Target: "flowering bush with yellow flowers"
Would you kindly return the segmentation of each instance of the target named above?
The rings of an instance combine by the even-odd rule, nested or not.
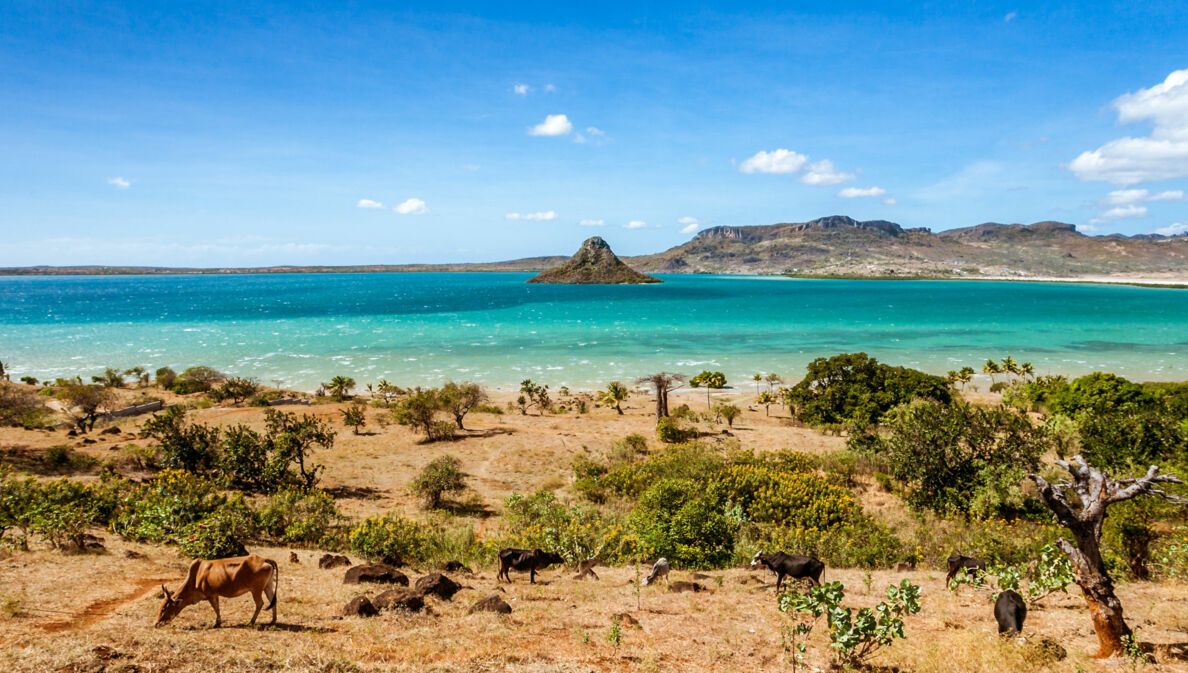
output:
[[[428,547],[427,532],[421,523],[388,513],[369,517],[352,528],[348,534],[348,542],[351,550],[373,561],[382,561],[397,564],[412,562],[424,558]]]
[[[778,550],[793,554],[814,556],[824,561],[828,567],[887,568],[900,561],[917,561],[915,553],[886,526],[865,516],[861,516],[854,520],[843,523],[826,530],[793,526],[783,527],[764,527],[760,529],[757,542],[752,545],[755,549]]]
[[[827,530],[844,523],[856,520],[862,512],[848,489],[835,485],[814,473],[791,471],[763,464],[732,464],[718,474],[710,487],[722,500],[741,506],[750,521],[797,528]]]
[[[170,469],[158,473],[155,477],[128,494],[123,500],[117,513],[110,525],[112,532],[133,540],[163,543],[175,541],[184,529],[199,522],[219,509],[226,501],[213,481],[187,471]]]
[[[558,553],[571,565],[596,557],[610,564],[650,556],[650,552],[631,532],[620,517],[605,515],[588,506],[570,506],[560,503],[552,493],[544,491],[528,495],[513,493],[505,503],[507,531],[501,541],[504,546],[541,549]]]

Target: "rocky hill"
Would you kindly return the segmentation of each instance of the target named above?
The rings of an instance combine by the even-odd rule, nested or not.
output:
[[[620,260],[601,237],[594,236],[586,240],[578,251],[567,261],[559,266],[547,270],[528,280],[529,283],[573,284],[637,284],[663,282],[659,279],[636,271]]]
[[[843,216],[831,216],[806,222],[741,227],[721,226],[703,230],[688,242],[661,253],[629,259],[635,267],[648,272],[790,274],[834,276],[938,276],[945,277],[986,276],[1028,277],[1145,276],[1188,278],[1188,236],[1085,236],[1069,223],[1041,222],[1029,225],[988,223],[934,233],[924,228],[905,228],[885,220],[859,221]]]

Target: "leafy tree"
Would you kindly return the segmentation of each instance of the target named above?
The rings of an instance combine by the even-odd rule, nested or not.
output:
[[[88,385],[77,383],[72,383],[60,388],[57,392],[57,396],[73,419],[77,428],[83,432],[91,430],[99,416],[106,412],[116,399],[110,388],[96,384]]]
[[[314,416],[305,414],[300,417],[273,409],[265,411],[267,433],[278,454],[285,460],[296,466],[303,486],[308,489],[316,486],[324,466],[313,463],[312,454],[317,447],[327,451],[332,448],[336,434],[327,423]]]
[[[769,409],[770,405],[778,403],[778,400],[774,394],[768,391],[764,391],[759,393],[756,399],[756,403],[763,405],[765,409],[765,416],[770,416]]]
[[[147,385],[150,379],[150,376],[146,368],[142,366],[135,366],[128,369],[124,370],[123,375],[132,377],[132,379],[138,386],[143,385]]]
[[[226,375],[210,367],[202,366],[195,366],[185,370],[175,379],[171,389],[178,394],[188,394],[200,392],[208,392],[213,386],[227,379]]]
[[[360,428],[366,426],[366,418],[365,407],[358,404],[354,404],[341,411],[345,425],[353,428],[353,434],[358,435]]]
[[[184,409],[180,406],[172,406],[150,417],[144,424],[141,431],[144,436],[154,440],[160,445],[161,463],[164,467],[179,469],[198,474],[210,472],[219,460],[221,434],[220,429],[199,424],[191,424],[186,422]]]
[[[157,384],[162,388],[167,390],[172,388],[177,377],[177,373],[170,367],[161,367],[155,371],[155,379]]]
[[[933,399],[946,404],[951,400],[951,394],[944,378],[931,375],[912,369],[885,365],[863,353],[855,353],[816,359],[808,365],[808,373],[802,380],[787,392],[786,399],[789,406],[796,409],[797,419],[812,425],[841,424],[851,422],[861,425],[876,424],[886,412],[917,397]]]
[[[907,487],[907,501],[912,507],[946,513],[1002,514],[999,510],[1021,507],[1023,503],[1018,484],[1029,470],[1034,469],[1048,445],[1044,429],[1034,427],[1025,415],[1005,407],[986,408],[962,403],[944,404],[929,400],[918,400],[896,409],[885,417],[890,432],[884,437],[852,436],[851,448],[885,455],[893,476]]]
[[[416,430],[428,435],[432,426],[436,419],[436,413],[440,407],[436,391],[432,389],[422,389],[418,388],[396,404],[392,411],[394,419],[400,424],[409,426]]]
[[[32,376],[20,376],[20,381],[28,385],[37,386],[39,382],[37,378]]]
[[[736,420],[741,414],[741,410],[738,406],[730,404],[720,404],[714,407],[716,414],[726,421],[728,427],[732,428],[734,420]]]
[[[351,396],[351,393],[356,386],[355,379],[345,376],[340,375],[334,377],[327,383],[323,384],[329,394],[338,401],[342,401]]]
[[[1125,413],[1104,413],[1084,412],[1077,417],[1077,428],[1082,454],[1094,466],[1120,472],[1143,469],[1156,462],[1182,464],[1188,463],[1188,428],[1167,414],[1150,410]]]
[[[629,526],[657,556],[666,557],[673,565],[695,568],[720,567],[730,561],[739,524],[726,515],[720,503],[706,491],[704,484],[689,479],[662,479],[646,490],[633,509],[629,518]]]
[[[427,509],[436,509],[440,507],[446,494],[460,492],[466,488],[466,474],[462,471],[460,460],[452,456],[446,455],[438,458],[428,464],[414,479],[411,485],[411,491],[423,499]]]
[[[609,383],[604,391],[598,393],[599,399],[602,403],[615,409],[619,415],[623,415],[623,411],[620,404],[627,399],[629,395],[629,391],[627,387],[618,381],[613,381]]]
[[[234,377],[229,379],[220,386],[212,389],[208,394],[211,399],[218,402],[231,400],[233,404],[237,405],[256,394],[261,389],[256,379],[240,377]]]
[[[463,420],[467,413],[488,399],[486,393],[479,384],[471,382],[456,383],[448,381],[437,393],[437,400],[440,407],[452,415],[459,430],[464,430]]]
[[[3,381],[0,385],[0,425],[22,426],[29,427],[38,425],[49,415],[49,411],[39,395]]]
[[[118,370],[110,367],[105,369],[104,373],[99,376],[91,376],[92,382],[98,384],[111,388],[121,388],[125,385],[124,374]]]
[[[769,391],[774,389],[778,385],[783,383],[783,379],[778,374],[772,373],[768,373],[764,378],[765,382],[767,382]]]
[[[526,404],[521,406],[522,413],[526,413],[527,407],[536,406],[541,414],[551,410],[552,408],[552,402],[548,390],[548,386],[534,383],[531,379],[527,379],[521,382],[520,391],[525,398]]]

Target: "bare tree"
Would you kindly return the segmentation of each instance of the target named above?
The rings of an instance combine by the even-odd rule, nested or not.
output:
[[[1179,478],[1170,474],[1159,474],[1158,466],[1151,466],[1143,477],[1115,480],[1104,472],[1087,464],[1083,457],[1076,455],[1069,461],[1057,460],[1056,464],[1071,474],[1071,482],[1051,483],[1035,474],[1028,475],[1036,484],[1043,502],[1054,512],[1059,523],[1073,534],[1075,545],[1062,538],[1056,542],[1068,556],[1074,568],[1077,583],[1086,599],[1099,643],[1097,658],[1106,658],[1122,650],[1122,639],[1132,634],[1123,617],[1123,609],[1103,562],[1100,547],[1102,528],[1109,505],[1143,496],[1157,496],[1176,503],[1188,504],[1188,500],[1156,488],[1161,483],[1183,484]],[[1066,493],[1071,489],[1079,505],[1070,504]]]
[[[668,396],[669,392],[679,387],[686,379],[684,375],[673,373],[662,372],[639,378],[635,383],[651,385],[656,393],[656,414],[657,420],[668,415]]]

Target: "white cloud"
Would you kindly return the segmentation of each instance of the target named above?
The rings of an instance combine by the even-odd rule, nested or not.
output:
[[[799,172],[808,161],[808,156],[786,149],[777,149],[770,152],[760,151],[740,164],[739,168],[740,172],[748,174],[762,173],[771,174],[789,174]]]
[[[646,222],[638,220],[633,220],[622,226],[627,229],[641,229],[647,227]]]
[[[598,145],[605,144],[607,140],[605,132],[593,126],[586,128],[584,136],[581,132],[574,135],[574,143],[584,143],[591,142]]]
[[[829,185],[838,184],[853,179],[854,175],[836,170],[831,161],[826,159],[809,165],[808,169],[801,178],[801,182],[811,185]]]
[[[867,188],[860,188],[852,187],[843,189],[837,193],[837,197],[846,198],[876,197],[886,195],[886,190],[876,186]]]
[[[578,224],[581,226],[594,227],[598,227],[605,226],[605,220],[601,219],[581,219]]]
[[[1145,189],[1126,189],[1111,192],[1104,197],[1100,203],[1101,207],[1159,201],[1182,201],[1185,197],[1184,190],[1168,190],[1153,194]]]
[[[521,220],[548,221],[555,220],[557,216],[556,211],[545,211],[529,213],[506,213],[505,218],[509,220]]]
[[[420,215],[429,212],[426,204],[423,200],[416,198],[410,198],[393,208],[394,211],[403,215]]]
[[[1149,136],[1137,138],[1125,137],[1110,141],[1095,150],[1084,152],[1067,165],[1082,181],[1104,181],[1126,186],[1143,182],[1188,176],[1188,69],[1173,71],[1162,83],[1121,96],[1110,104],[1117,110],[1118,122],[1124,124],[1149,121],[1153,127]]]
[[[113,186],[119,189],[128,189],[131,185],[131,181],[126,179],[122,177],[116,176],[118,177],[109,178],[107,181],[108,184]]]
[[[569,134],[573,130],[573,125],[565,114],[558,114],[556,115],[547,115],[543,122],[529,129],[529,134],[535,136],[561,136]]]
[[[1168,236],[1173,236],[1185,234],[1188,234],[1188,222],[1184,222],[1180,223],[1175,223],[1168,226],[1156,229],[1153,233]]]
[[[883,204],[889,206],[893,206],[897,205],[897,200],[892,197],[888,197],[881,200]]]
[[[545,85],[544,90],[547,92],[556,92],[556,86],[551,83]]]
[[[1097,223],[1111,220],[1140,218],[1147,216],[1148,210],[1146,206],[1130,204],[1111,208],[1100,213],[1090,222]]]
[[[526,96],[532,89],[531,85],[520,83],[516,83],[513,87],[514,93],[521,96]]]
[[[688,234],[697,231],[702,226],[703,221],[698,218],[688,216],[678,218],[677,223],[687,225],[678,231],[683,234]]]
[[[679,230],[681,234],[687,234],[692,233],[696,231],[700,228],[700,224],[696,223],[691,223]]]
[[[383,208],[383,204],[377,201],[372,200],[368,199],[360,199],[356,205],[357,208],[376,209]]]
[[[698,218],[693,217],[689,216],[678,218],[677,223],[681,224],[690,225],[690,224],[699,225],[703,222]]]
[[[1004,16],[1004,21],[1008,23],[1012,21],[1018,17],[1018,11],[1011,11]]]

